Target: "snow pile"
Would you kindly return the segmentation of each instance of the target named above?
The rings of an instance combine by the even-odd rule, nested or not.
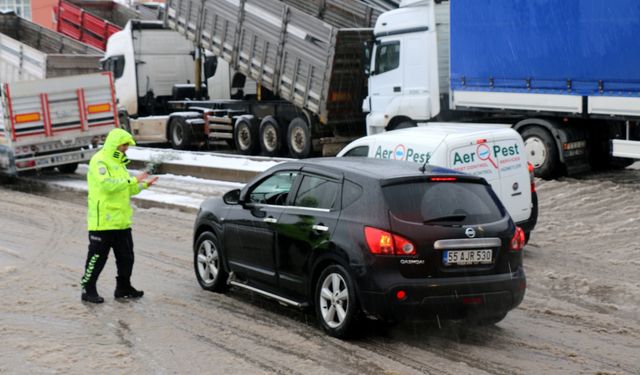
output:
[[[128,158],[135,161],[146,161],[149,167],[154,167],[162,163],[168,163],[182,165],[196,166],[248,171],[261,172],[288,159],[279,159],[275,160],[271,158],[261,157],[253,157],[249,158],[226,154],[219,154],[207,152],[181,151],[169,149],[158,149],[131,147],[127,152]]]

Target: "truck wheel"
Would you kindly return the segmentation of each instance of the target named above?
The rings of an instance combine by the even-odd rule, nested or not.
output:
[[[545,179],[551,179],[556,177],[559,169],[559,160],[558,151],[554,140],[548,131],[536,126],[525,128],[521,134],[523,138],[528,161],[535,167],[534,172],[536,176]]]
[[[192,135],[189,125],[183,117],[175,117],[171,119],[170,126],[170,141],[172,148],[180,150],[185,150],[189,148],[191,144],[191,139]]]
[[[237,120],[234,129],[234,135],[235,147],[239,153],[246,155],[256,155],[259,150],[259,145],[258,134],[259,130],[257,124],[249,118],[241,118]]]
[[[57,166],[57,168],[60,173],[67,174],[74,174],[78,167],[78,163],[72,163],[70,164],[61,165]]]
[[[268,156],[276,156],[280,153],[283,137],[283,135],[279,125],[275,118],[271,116],[267,116],[261,121],[259,129],[260,139],[260,145],[262,153]]]
[[[300,117],[293,119],[289,125],[287,132],[287,145],[292,156],[296,158],[307,158],[311,153],[311,132],[307,123],[304,119]]]

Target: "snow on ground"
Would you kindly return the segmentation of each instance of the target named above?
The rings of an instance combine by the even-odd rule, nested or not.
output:
[[[315,323],[315,317],[235,288],[225,295],[203,291],[195,280],[192,249],[194,213],[155,208],[134,210],[135,262],[133,284],[146,291],[143,299],[127,303],[113,301],[115,263],[111,256],[97,286],[107,300],[99,307],[80,303],[79,282],[84,265],[87,241],[85,193],[59,194],[55,192],[0,187],[0,323],[0,373],[114,373],[213,373],[236,374],[274,373],[309,374],[575,374],[640,374],[640,282],[638,276],[640,249],[635,228],[640,221],[640,167],[537,182],[540,210],[539,222],[524,250],[527,289],[524,302],[495,327],[476,327],[447,323],[401,323],[392,327],[376,323],[365,325],[363,337],[347,342],[327,337]],[[165,175],[149,193],[175,189],[175,195],[202,197],[234,187],[224,183]],[[37,179],[65,177],[44,173]],[[66,179],[84,180],[81,172]]]
[[[232,189],[239,188],[245,185],[240,183],[203,179],[190,176],[180,176],[168,174],[163,174],[155,185],[137,195],[134,200],[159,203],[197,209],[203,200],[212,196],[219,196]],[[165,149],[142,148],[132,147],[127,151],[127,155],[131,160],[144,162],[150,164],[168,163],[193,166],[210,167],[257,172],[261,172],[287,159],[275,159],[264,157],[241,157],[233,155]],[[85,177],[88,167],[86,164],[81,164],[78,169],[76,175],[70,176],[56,174],[36,176],[36,179],[45,181],[50,185],[62,188],[87,192],[87,187]],[[130,170],[131,174],[136,175],[142,171]]]
[[[144,190],[134,197],[134,201],[142,201],[189,208],[190,209],[198,209],[202,201],[209,197],[215,196],[219,196],[230,190],[243,187],[245,185],[241,183],[203,179],[189,176],[179,176],[168,174],[162,174],[155,185],[148,189]],[[61,175],[56,173],[37,176],[32,178],[45,183],[50,186],[57,187],[63,189],[83,192],[87,192],[87,185],[85,177],[88,167],[86,164],[80,164],[75,175]],[[132,175],[137,175],[141,171],[134,170],[130,170]]]
[[[287,159],[274,159],[266,157],[243,157],[232,155],[207,152],[180,151],[169,149],[156,149],[132,147],[127,152],[127,156],[132,160],[152,163],[166,163],[195,166],[210,167],[248,171],[259,172],[263,171]]]

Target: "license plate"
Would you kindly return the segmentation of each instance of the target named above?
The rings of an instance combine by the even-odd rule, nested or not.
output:
[[[443,252],[443,261],[444,265],[461,265],[484,264],[488,264],[492,263],[492,249],[474,249],[472,250],[452,250]]]

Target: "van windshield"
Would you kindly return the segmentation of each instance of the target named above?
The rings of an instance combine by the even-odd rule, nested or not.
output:
[[[384,196],[392,214],[401,220],[413,222],[422,222],[426,224],[449,224],[470,225],[494,222],[503,218],[506,213],[504,208],[489,186],[478,183],[464,182],[410,182],[387,186],[383,188]]]

